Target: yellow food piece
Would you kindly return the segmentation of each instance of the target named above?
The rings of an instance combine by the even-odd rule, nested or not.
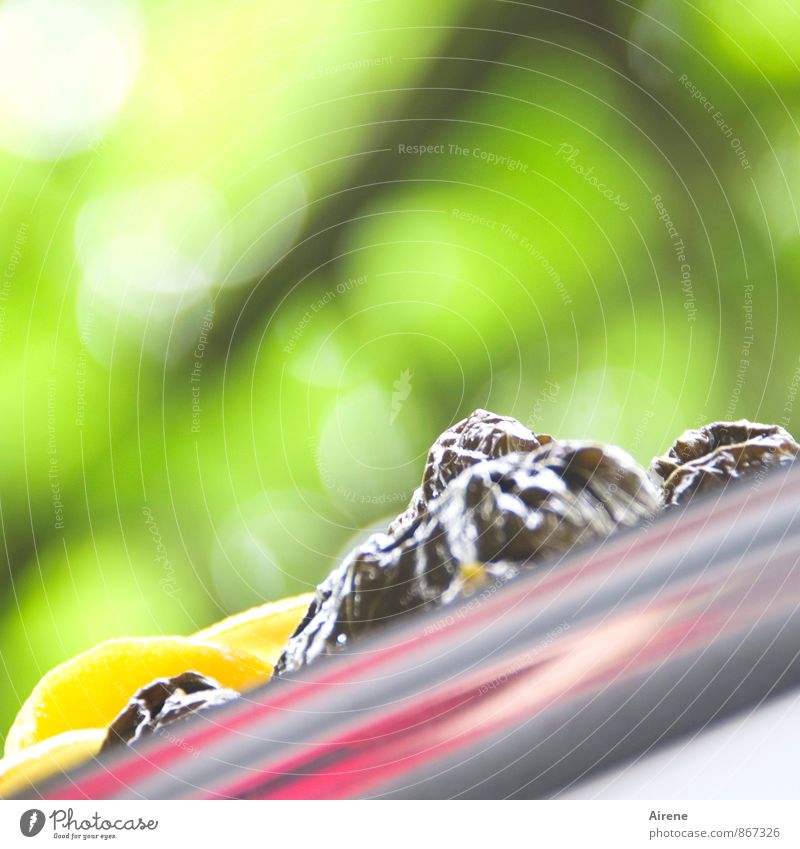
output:
[[[182,637],[114,639],[103,643],[69,660],[45,674],[21,708],[6,738],[5,754],[12,754],[68,730],[107,727],[138,689],[161,677],[170,677],[191,670],[216,679],[222,686],[242,690],[271,677],[272,666],[254,655],[225,646]]]
[[[66,771],[95,756],[98,752],[105,738],[107,730],[103,728],[92,728],[64,732],[0,760],[0,799],[10,799],[28,790],[30,786],[49,777]]]
[[[463,584],[463,589],[469,593],[477,590],[488,581],[486,567],[480,563],[473,562],[461,564],[458,577]]]
[[[286,644],[305,614],[314,596],[312,592],[261,605],[231,616],[195,634],[193,638],[212,643],[218,643],[230,648],[248,652],[273,665],[277,660]]]

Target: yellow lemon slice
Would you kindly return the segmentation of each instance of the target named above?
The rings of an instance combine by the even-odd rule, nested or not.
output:
[[[248,652],[273,665],[277,660],[286,644],[305,614],[314,596],[312,592],[261,605],[231,616],[195,634],[193,638],[209,643],[219,643],[229,648]]]
[[[95,756],[99,750],[107,733],[105,728],[93,728],[64,732],[0,760],[0,799],[10,799],[28,790],[30,786],[49,777],[66,771]]]
[[[172,677],[190,669],[215,679],[224,687],[242,690],[270,677],[273,666],[254,655],[225,646],[182,637],[116,639],[105,642],[69,660],[45,674],[21,708],[6,738],[5,754],[12,754],[64,731],[108,726],[137,690],[159,677]]]

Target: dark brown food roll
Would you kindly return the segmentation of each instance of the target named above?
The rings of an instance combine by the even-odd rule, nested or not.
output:
[[[552,441],[552,437],[546,434],[536,435],[516,419],[495,414],[483,409],[477,409],[466,418],[458,422],[440,435],[429,450],[421,484],[415,491],[407,510],[394,520],[388,530],[391,535],[403,530],[426,512],[427,505],[443,493],[448,483],[469,467],[488,459],[495,459],[511,453],[528,453]]]
[[[659,495],[642,468],[621,449],[596,443],[563,440],[550,443],[525,455],[517,453],[473,464],[448,484],[441,496],[428,503],[425,512],[393,534],[375,534],[355,550],[320,585],[308,613],[289,642],[275,669],[277,674],[300,669],[320,655],[330,653],[368,631],[407,612],[445,604],[464,597],[487,585],[504,583],[521,570],[568,552],[576,545],[605,538],[619,527],[633,526],[661,510]]]
[[[665,505],[682,505],[687,503],[695,493],[709,491],[722,487],[730,481],[758,471],[793,462],[800,452],[800,446],[786,430],[777,425],[769,425],[740,420],[735,422],[716,422],[683,433],[665,455],[655,458],[651,464],[652,473],[662,479]]]
[[[128,704],[113,721],[101,748],[101,753],[120,744],[133,744],[188,714],[223,705],[240,698],[240,694],[233,690],[221,687],[217,681],[193,671],[188,671],[175,677],[157,679],[136,692]]]

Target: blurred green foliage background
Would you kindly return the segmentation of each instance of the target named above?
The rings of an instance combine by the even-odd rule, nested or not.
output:
[[[687,427],[722,417],[778,422],[797,432],[799,235],[798,217],[800,12],[791,0],[673,2],[388,2],[133,0],[5,0],[0,6],[0,372],[2,376],[0,494],[4,566],[0,573],[0,729],[5,729],[43,671],[108,636],[188,633],[245,606],[312,588],[356,537],[400,511],[418,482],[428,445],[439,432],[478,406],[515,416],[537,431],[617,442],[645,463]]]

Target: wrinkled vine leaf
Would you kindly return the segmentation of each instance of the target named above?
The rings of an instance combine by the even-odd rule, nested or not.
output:
[[[777,425],[768,425],[741,420],[734,422],[716,422],[684,432],[666,454],[653,460],[650,470],[662,480],[665,505],[685,505],[697,493],[711,491],[750,474],[795,461],[800,451],[800,446],[786,430]]]
[[[552,441],[527,453],[514,453],[469,464],[415,519],[393,525],[394,532],[375,534],[349,554],[319,587],[314,600],[275,668],[278,675],[302,668],[320,655],[330,653],[366,632],[408,612],[445,604],[466,597],[487,585],[504,583],[520,571],[565,553],[577,545],[603,539],[620,527],[633,526],[661,510],[660,496],[643,469],[623,450],[593,442]]]
[[[104,752],[121,744],[133,744],[151,735],[165,726],[189,714],[226,704],[241,697],[236,691],[221,687],[217,681],[193,671],[188,671],[171,678],[156,679],[138,691],[111,724],[100,751]]]

